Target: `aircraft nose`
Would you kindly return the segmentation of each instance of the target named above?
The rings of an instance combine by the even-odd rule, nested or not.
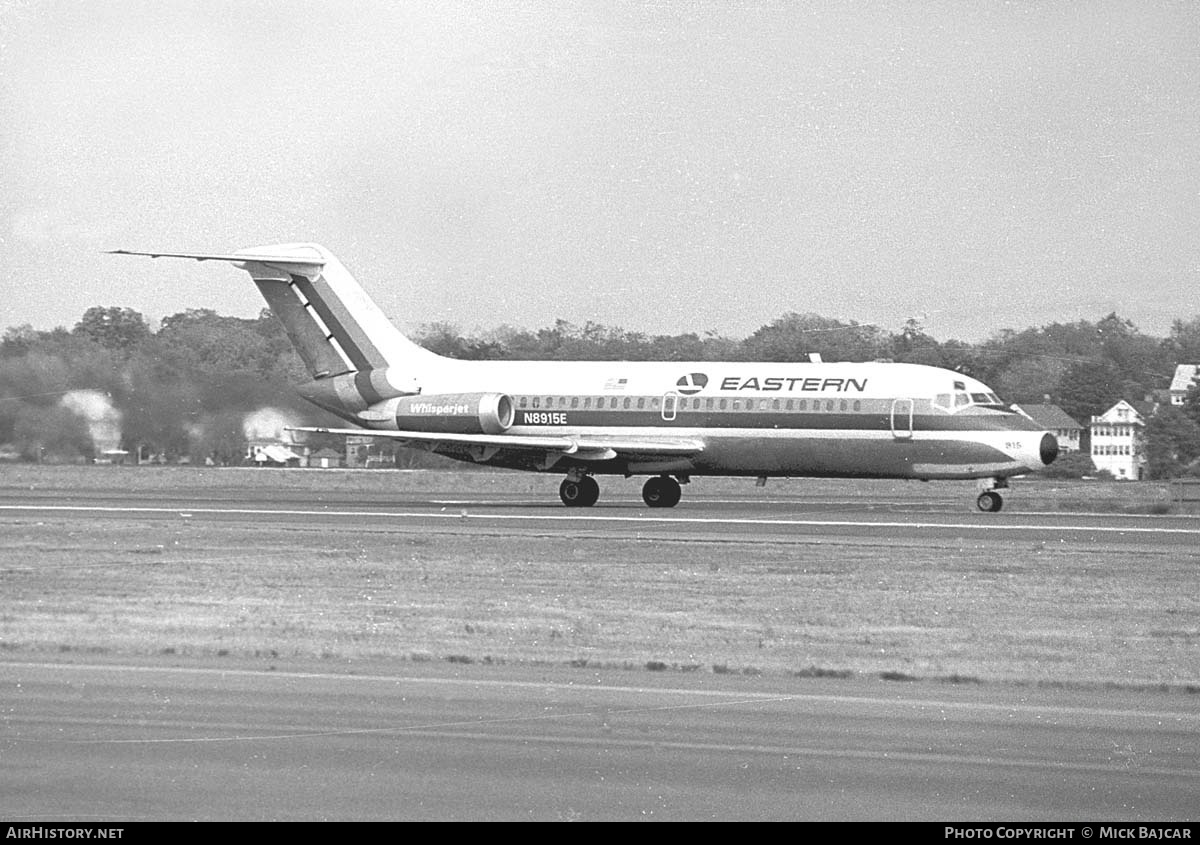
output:
[[[1039,455],[1043,464],[1047,466],[1055,461],[1059,453],[1059,445],[1056,437],[1052,434],[1047,432],[1043,436],[1040,442]]]

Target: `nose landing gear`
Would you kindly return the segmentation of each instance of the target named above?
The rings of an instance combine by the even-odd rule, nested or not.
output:
[[[997,512],[1001,510],[1003,504],[1003,500],[1000,494],[993,491],[985,491],[978,496],[976,503],[979,510],[983,512]]]
[[[1004,504],[1001,494],[995,491],[1009,487],[1007,479],[1001,478],[983,480],[981,484],[981,492],[977,498],[976,505],[981,512],[990,513],[999,512]]]

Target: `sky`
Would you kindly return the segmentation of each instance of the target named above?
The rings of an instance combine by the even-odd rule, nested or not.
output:
[[[982,340],[1003,329],[1098,319],[1114,311],[1155,336],[1200,311],[1200,4],[1188,0],[803,2],[550,0],[531,2],[0,0],[0,326],[71,327],[91,305],[131,307],[153,322],[192,307],[254,317],[263,305],[247,275],[225,265],[104,255],[107,249],[222,252],[274,243],[319,242],[334,253],[403,331],[442,321],[468,333],[589,322],[655,334],[694,332],[742,337],[792,311],[899,328],[913,318],[938,339]]]

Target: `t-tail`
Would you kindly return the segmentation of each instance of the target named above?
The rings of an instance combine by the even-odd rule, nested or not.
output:
[[[445,360],[422,348],[401,334],[331,252],[316,244],[285,244],[252,248],[224,254],[111,251],[120,254],[226,261],[249,272],[272,312],[281,320],[289,337],[308,370],[312,380],[296,388],[302,397],[344,418],[357,421],[359,412],[386,399],[420,393],[422,376]]]

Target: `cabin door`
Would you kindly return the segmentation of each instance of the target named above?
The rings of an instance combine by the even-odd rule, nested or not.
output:
[[[890,420],[891,428],[894,439],[899,440],[907,440],[912,438],[913,410],[914,403],[912,399],[895,399],[892,404]]]
[[[666,393],[663,397],[661,416],[664,421],[672,421],[676,419],[678,394],[673,393]]]

